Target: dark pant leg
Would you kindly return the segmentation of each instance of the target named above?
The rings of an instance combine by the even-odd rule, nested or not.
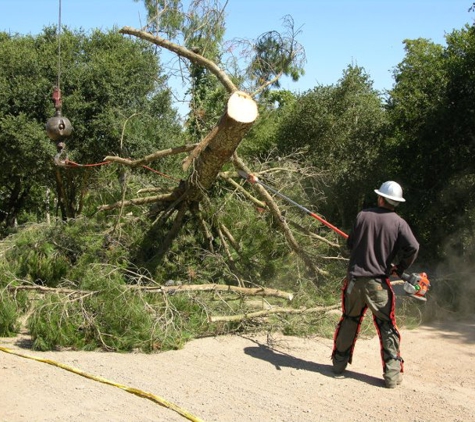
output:
[[[361,325],[362,320],[365,314],[367,307],[362,294],[362,287],[364,284],[364,279],[358,279],[351,282],[345,282],[342,297],[342,316],[337,326],[334,336],[334,344],[332,357],[334,368],[344,369],[347,363],[351,363],[355,344]]]
[[[383,365],[384,378],[389,381],[398,379],[399,373],[403,371],[403,361],[400,355],[400,334],[397,328],[395,317],[395,296],[389,281],[384,279],[375,279],[367,283],[367,303],[373,314],[373,318],[380,340],[382,365]]]

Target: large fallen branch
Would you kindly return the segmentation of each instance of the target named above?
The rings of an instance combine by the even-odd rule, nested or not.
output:
[[[213,284],[203,284],[201,285],[190,285],[168,286],[132,286],[134,288],[149,292],[176,293],[194,291],[209,291],[232,292],[252,296],[275,297],[283,298],[289,301],[293,300],[293,294],[288,292],[282,291],[276,289],[260,288],[247,288],[227,285]]]
[[[300,308],[300,309],[276,307],[266,310],[259,311],[236,315],[226,316],[210,316],[208,320],[211,322],[232,322],[255,318],[265,316],[272,314],[302,314],[322,312],[324,313],[333,310],[338,309],[342,306],[340,304],[328,307]]]
[[[194,171],[189,181],[187,200],[193,201],[201,199],[201,189],[206,190],[210,188],[225,163],[229,160],[239,144],[258,116],[257,105],[250,95],[239,90],[228,75],[214,62],[186,48],[154,34],[128,27],[124,27],[119,32],[137,37],[164,48],[205,68],[215,75],[230,95],[227,104],[226,109],[217,125],[211,131],[196,147],[184,163],[185,169],[194,164]]]
[[[293,294],[291,293],[275,289],[265,288],[247,288],[227,285],[211,284],[202,284],[200,285],[192,285],[164,286],[160,285],[154,286],[130,286],[130,289],[152,292],[163,293],[176,293],[194,291],[209,291],[232,292],[251,296],[274,297],[284,298],[289,301],[293,301]],[[98,291],[79,290],[66,288],[57,288],[35,285],[27,285],[11,286],[6,287],[10,291],[28,290],[43,293],[83,294],[97,294]],[[404,280],[393,280],[390,285],[400,285],[404,284]],[[323,309],[334,309],[332,308],[320,308]],[[295,312],[301,312],[294,309]]]
[[[90,295],[97,294],[97,291],[89,291],[72,289],[64,288],[53,288],[44,286],[34,285],[26,285],[14,286],[10,285],[6,288],[10,291],[35,291],[41,293],[52,293],[59,294],[57,293],[72,295]]]
[[[293,300],[293,294],[291,293],[275,289],[263,288],[248,288],[233,286],[213,284],[204,284],[200,285],[189,285],[167,286],[157,285],[159,286],[138,286],[134,285],[129,287],[129,289],[143,291],[153,293],[160,293],[171,294],[195,291],[208,291],[231,292],[249,296],[276,297],[285,299],[289,301]],[[64,288],[54,288],[36,285],[21,285],[19,286],[8,286],[8,291],[16,291],[23,290],[36,291],[40,293],[53,293],[90,295],[100,293],[97,291],[89,291]]]

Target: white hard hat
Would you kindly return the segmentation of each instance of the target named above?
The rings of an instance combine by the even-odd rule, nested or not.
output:
[[[396,182],[392,181],[387,181],[382,184],[379,189],[375,189],[374,192],[379,195],[389,200],[388,202],[392,204],[392,205],[396,205],[400,202],[405,202],[403,195],[402,187]],[[397,202],[394,204],[393,201]]]

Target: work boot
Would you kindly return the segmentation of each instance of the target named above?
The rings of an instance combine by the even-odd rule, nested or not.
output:
[[[402,373],[398,373],[397,376],[390,379],[385,377],[385,384],[386,388],[393,389],[395,388],[402,383],[403,379],[403,375]]]
[[[348,358],[339,356],[336,354],[333,358],[332,360],[333,364],[332,371],[336,377],[341,377],[346,368],[348,364]]]

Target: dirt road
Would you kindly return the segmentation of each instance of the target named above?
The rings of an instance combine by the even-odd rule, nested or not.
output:
[[[24,338],[0,338],[0,346],[22,354],[51,360],[95,376],[152,394],[173,404],[199,421],[283,421],[287,422],[308,421],[475,421],[475,324],[475,320],[439,323],[412,330],[402,330],[402,353],[405,360],[405,375],[403,384],[392,391],[383,387],[377,337],[358,340],[353,363],[344,379],[333,379],[330,363],[331,340],[319,338],[306,339],[278,336],[268,339],[264,336],[250,338],[235,336],[202,339],[191,342],[182,350],[151,355],[69,351],[41,353],[29,350]],[[113,386],[105,384],[53,365],[17,356],[1,351],[0,356],[0,421],[16,422],[20,421],[123,422],[138,421],[184,421],[189,419],[176,411]]]

